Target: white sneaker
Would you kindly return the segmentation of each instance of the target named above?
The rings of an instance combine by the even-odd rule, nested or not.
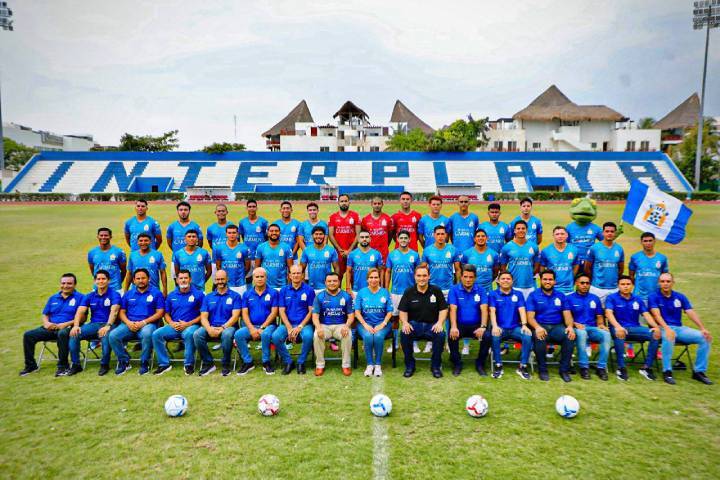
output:
[[[262,347],[261,343],[258,343],[255,348],[255,350],[261,350],[262,348]]]
[[[417,343],[418,342],[413,342],[413,349],[414,353],[420,353],[421,351]]]
[[[373,374],[375,369],[374,365],[368,365],[365,370],[364,372],[364,376],[369,377],[371,377]]]
[[[431,342],[427,342],[423,351],[423,353],[431,353],[432,351],[432,344]]]
[[[381,365],[376,365],[374,369],[374,373],[375,377],[380,377],[382,376],[382,372]]]
[[[588,357],[591,357],[592,355],[592,348],[591,346],[587,346],[586,349],[586,353]]]
[[[464,346],[462,349],[462,355],[466,356],[469,355],[470,351],[470,350],[469,346]]]
[[[388,347],[386,351],[388,353],[392,353],[392,345]]]

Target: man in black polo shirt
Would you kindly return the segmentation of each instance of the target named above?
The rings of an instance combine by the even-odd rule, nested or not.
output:
[[[415,362],[413,348],[413,341],[424,339],[432,342],[431,372],[436,379],[442,377],[441,364],[441,357],[445,341],[444,325],[448,314],[448,306],[441,289],[436,286],[429,284],[429,268],[426,263],[422,263],[415,268],[414,276],[416,285],[405,290],[398,306],[400,323],[402,328],[401,343],[405,359],[405,368],[404,377],[409,378],[415,373]]]

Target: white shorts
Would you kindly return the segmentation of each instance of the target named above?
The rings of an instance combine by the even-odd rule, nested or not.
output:
[[[447,290],[442,290],[442,292],[446,302],[447,302],[449,294],[449,289]]]
[[[402,294],[391,294],[391,299],[393,307],[393,311],[392,315],[395,316],[399,316],[399,312],[398,308],[400,301],[402,297]]]
[[[527,299],[532,292],[536,289],[535,287],[525,288],[518,288],[512,287],[515,289],[519,291],[523,294],[524,300],[528,300]]]
[[[215,262],[211,262],[211,268],[212,270],[210,280],[211,278],[211,284],[214,285],[215,283],[215,277],[217,269],[216,263]]]
[[[608,296],[614,293],[618,292],[618,288],[609,289],[605,289],[591,286],[589,292],[599,297],[601,301],[603,308],[605,307],[605,301]]]
[[[237,287],[229,287],[230,290],[234,291],[239,294],[242,295],[246,292],[247,288],[246,284],[241,286]]]

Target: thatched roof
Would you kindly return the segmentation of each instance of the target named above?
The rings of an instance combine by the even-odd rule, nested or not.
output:
[[[398,99],[397,99],[391,114],[390,122],[401,123],[407,123],[409,131],[415,128],[421,129],[426,134],[430,134],[434,132],[434,129],[427,124],[418,117]]]
[[[549,121],[553,120],[570,121],[624,121],[628,119],[618,112],[604,105],[576,105],[555,86],[553,85],[535,99],[525,108],[514,115],[513,119],[536,121]]]
[[[369,117],[363,110],[358,107],[351,101],[346,101],[340,108],[333,116],[333,118],[337,118],[338,116],[343,120],[347,120],[351,117],[358,117],[366,121]]]
[[[692,95],[665,116],[660,120],[654,124],[654,128],[664,130],[669,130],[678,128],[685,129],[697,125],[700,106],[700,100],[697,93],[693,93]]]
[[[279,135],[282,130],[287,130],[291,131],[295,129],[295,122],[301,122],[314,123],[314,121],[305,100],[302,100],[299,104],[292,109],[285,117],[267,131],[261,134],[264,137]]]

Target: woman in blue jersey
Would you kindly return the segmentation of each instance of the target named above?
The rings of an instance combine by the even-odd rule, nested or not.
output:
[[[380,287],[380,271],[376,268],[370,268],[367,273],[367,280],[368,286],[361,289],[357,294],[354,302],[355,316],[359,323],[358,332],[363,341],[367,364],[364,374],[368,377],[373,376],[382,376],[381,367],[384,341],[392,329],[391,319],[393,310],[391,298],[387,289]]]

